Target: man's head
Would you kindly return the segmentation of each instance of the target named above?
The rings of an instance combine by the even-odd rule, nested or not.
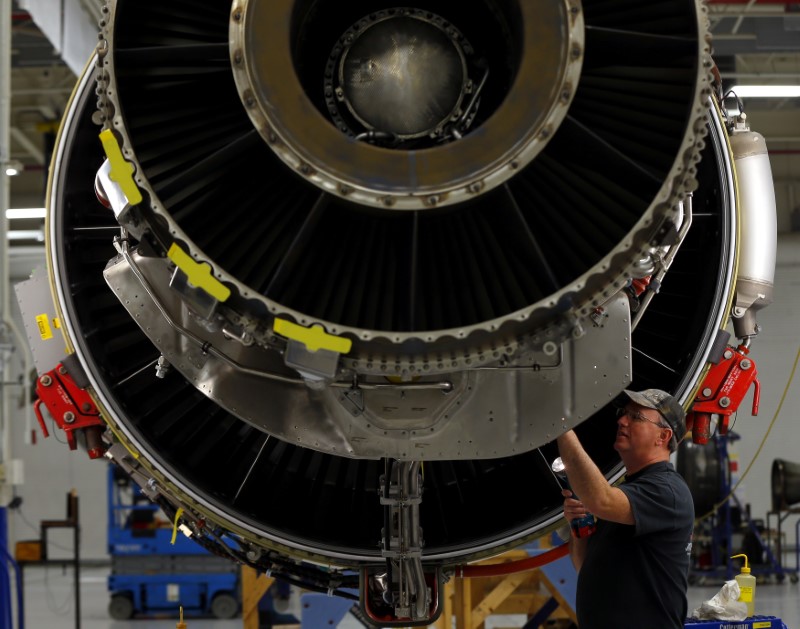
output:
[[[672,433],[668,446],[670,452],[674,452],[680,440],[686,435],[685,411],[674,397],[662,390],[656,389],[649,389],[638,392],[627,390],[623,391],[630,400],[641,407],[657,411],[658,415],[665,425],[671,429]]]

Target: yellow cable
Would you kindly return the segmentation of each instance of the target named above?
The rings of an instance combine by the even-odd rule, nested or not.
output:
[[[755,454],[746,469],[728,495],[724,497],[721,501],[715,504],[710,511],[695,519],[696,524],[713,515],[728,501],[745,478],[758,458],[773,427],[778,417],[788,393],[790,386],[793,381],[800,357],[800,350],[799,348],[785,388],[781,397],[779,404],[764,436]]]
[[[177,535],[179,520],[180,516],[183,514],[184,510],[183,508],[178,508],[174,520],[172,533],[170,545],[175,545]]]

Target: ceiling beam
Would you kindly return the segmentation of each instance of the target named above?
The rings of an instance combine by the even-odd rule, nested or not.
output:
[[[9,130],[11,138],[27,152],[36,162],[36,163],[41,165],[45,164],[45,156],[43,151],[21,130],[17,127],[12,126]]]

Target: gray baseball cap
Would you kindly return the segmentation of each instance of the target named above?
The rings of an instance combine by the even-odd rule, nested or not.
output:
[[[656,409],[672,430],[673,436],[670,445],[670,450],[675,450],[678,442],[682,440],[686,433],[685,413],[683,408],[675,398],[663,390],[655,389],[648,389],[638,392],[624,390],[625,394],[634,402],[642,407]]]

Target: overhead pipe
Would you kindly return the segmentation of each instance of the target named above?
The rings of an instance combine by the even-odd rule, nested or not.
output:
[[[800,2],[787,2],[783,0],[708,0],[711,17],[740,18],[770,18],[800,15]],[[764,7],[759,10],[752,7]],[[732,9],[726,9],[731,6],[735,7]]]
[[[785,0],[757,0],[753,3],[756,5],[782,5],[786,6],[788,10],[800,10],[800,2],[788,2]],[[744,5],[749,4],[751,0],[707,0],[707,5]]]

